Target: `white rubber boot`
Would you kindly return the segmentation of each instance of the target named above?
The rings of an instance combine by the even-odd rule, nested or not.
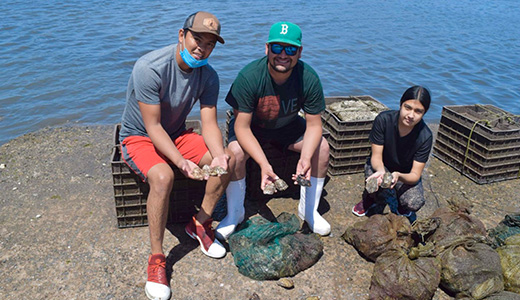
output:
[[[300,194],[300,200],[298,209],[299,217],[303,220],[307,222],[311,230],[315,233],[319,234],[323,236],[329,235],[331,231],[331,227],[329,223],[318,213],[318,207],[322,192],[325,178],[319,178],[311,177],[311,187],[301,187]]]
[[[235,230],[237,225],[244,220],[245,214],[244,202],[246,189],[245,178],[237,181],[231,181],[228,186],[226,190],[227,214],[225,218],[220,222],[215,231],[215,235],[218,239],[223,241],[227,239]]]

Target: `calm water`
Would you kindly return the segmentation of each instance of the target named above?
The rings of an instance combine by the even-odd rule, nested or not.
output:
[[[214,13],[222,22],[222,34],[226,41],[226,45],[218,45],[209,60],[220,76],[221,84],[219,108],[221,121],[227,108],[224,98],[238,71],[251,60],[262,56],[270,24],[282,20],[292,21],[302,26],[304,50],[302,59],[311,64],[321,77],[326,96],[349,95],[370,95],[392,108],[397,108],[400,96],[408,86],[415,84],[426,85],[432,92],[433,104],[425,119],[431,122],[439,121],[443,105],[492,104],[515,114],[520,114],[520,2],[516,0],[436,0],[295,1],[101,1],[45,1],[41,0],[23,1],[3,0],[0,11],[0,145],[20,135],[43,127],[70,124],[114,124],[119,122],[125,101],[126,84],[135,60],[145,53],[173,42],[186,16],[198,10],[207,10]],[[198,115],[198,108],[191,116]]]

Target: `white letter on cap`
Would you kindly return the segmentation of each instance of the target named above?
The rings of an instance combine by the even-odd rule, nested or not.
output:
[[[282,24],[282,32],[281,30],[280,34],[287,34],[288,30],[288,25],[286,24]]]

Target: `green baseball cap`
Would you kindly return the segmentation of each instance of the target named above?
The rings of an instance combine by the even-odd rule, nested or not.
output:
[[[301,47],[302,32],[299,26],[293,23],[287,22],[279,22],[274,24],[273,24],[269,32],[269,37],[267,43],[280,42],[285,43],[299,47]]]

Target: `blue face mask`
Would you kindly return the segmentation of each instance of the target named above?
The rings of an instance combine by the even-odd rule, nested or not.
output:
[[[181,57],[186,64],[191,68],[198,68],[208,64],[208,58],[200,60],[197,59],[192,56],[185,47],[183,44],[184,48],[185,49],[180,52]]]

